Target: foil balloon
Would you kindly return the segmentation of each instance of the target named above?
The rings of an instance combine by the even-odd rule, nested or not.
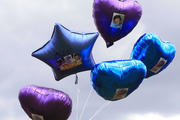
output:
[[[163,41],[156,35],[152,33],[147,33],[143,35],[139,38],[139,39],[134,46],[134,47],[132,51],[131,58],[134,59],[140,60],[146,65],[147,69],[147,74],[146,78],[150,77],[159,73],[163,70],[171,63],[175,56],[176,50],[174,45],[167,41]]]
[[[143,62],[136,60],[119,60],[115,61],[111,61],[103,62],[99,64],[97,64],[91,72],[91,79],[92,85],[95,90],[97,93],[98,94],[106,100],[114,101],[122,99],[126,97],[131,94],[134,90],[138,88],[141,83],[146,75],[146,67],[143,63]]]
[[[71,113],[72,107],[72,102],[69,96],[65,93],[64,92],[53,89],[35,86],[34,85],[30,85],[21,89],[19,93],[19,100],[21,105],[23,109],[29,117],[33,120],[67,120]]]
[[[141,17],[142,13],[142,9],[140,5],[137,1],[133,0],[94,0],[93,9],[93,17],[97,28],[101,35],[105,41],[106,42],[106,46],[108,47],[112,46],[114,42],[122,38],[132,31],[133,29],[137,24]]]
[[[98,33],[81,33],[73,32],[69,30],[60,24],[56,24],[54,28],[54,31],[52,36],[50,40],[44,46],[32,53],[32,57],[33,56],[46,63],[52,68],[54,75],[56,80],[59,80],[69,75],[74,74],[78,72],[89,70],[94,67],[94,60],[91,53],[94,44],[98,36]]]

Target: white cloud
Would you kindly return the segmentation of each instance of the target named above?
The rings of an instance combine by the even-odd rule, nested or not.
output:
[[[27,117],[15,116],[6,116],[8,117],[4,117],[4,118],[0,120],[31,120],[26,118]]]
[[[0,119],[3,120],[24,120],[28,118],[27,116],[23,115],[18,111],[17,112],[17,108],[21,107],[20,106],[20,103],[19,103],[17,98],[9,99],[5,99],[7,98],[0,97],[0,117],[1,115]]]
[[[137,114],[132,114],[128,116],[126,120],[180,120],[180,114],[171,116],[165,116],[158,114],[154,113],[150,113],[148,114],[143,114],[145,115]]]

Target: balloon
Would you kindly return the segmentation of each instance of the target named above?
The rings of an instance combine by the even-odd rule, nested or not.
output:
[[[105,41],[106,42],[106,46],[108,47],[112,46],[114,42],[122,38],[132,31],[133,29],[137,24],[141,17],[142,13],[142,9],[138,2],[134,0],[94,0],[93,9],[93,17],[97,28],[101,35]]]
[[[59,80],[69,75],[77,73],[82,71],[89,70],[93,67],[94,67],[94,60],[91,53],[93,46],[98,36],[98,33],[82,33],[72,32],[66,28],[59,24],[55,24],[54,31],[50,41],[47,42],[44,46],[32,53],[32,57],[33,56],[46,63],[50,66],[52,67],[54,75],[56,80]]]
[[[146,67],[141,61],[135,60],[119,60],[115,61],[111,61],[103,62],[99,64],[97,64],[91,72],[91,79],[92,85],[96,92],[102,97],[106,100],[114,101],[122,99],[126,97],[130,94],[136,89],[137,89],[143,80],[146,75]]]
[[[157,74],[163,70],[171,63],[175,56],[176,50],[174,45],[169,42],[165,41],[161,41],[158,36],[152,33],[147,33],[142,36],[141,36],[134,46],[131,56],[132,59],[135,59],[140,60],[146,65],[147,69],[147,74],[146,78],[150,77],[156,74]]]
[[[31,119],[36,120],[68,120],[66,119],[70,116],[72,108],[72,102],[69,96],[65,93],[64,92],[53,89],[35,86],[34,85],[30,85],[21,89],[19,93],[19,100],[21,105],[23,109]]]

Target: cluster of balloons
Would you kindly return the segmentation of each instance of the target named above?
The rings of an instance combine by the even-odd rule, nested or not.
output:
[[[139,3],[134,0],[94,0],[93,9],[93,16],[98,32],[90,33],[84,33],[74,32],[69,30],[60,24],[55,24],[53,34],[50,40],[42,47],[31,54],[33,56],[49,65],[52,69],[55,79],[58,81],[70,75],[87,70],[91,70],[91,79],[92,85],[97,94],[104,98],[105,100],[116,101],[125,98],[137,89],[144,79],[150,77],[159,73],[167,67],[172,61],[174,59],[176,50],[174,45],[169,42],[163,41],[160,40],[157,35],[151,33],[147,33],[140,37],[133,49],[129,60],[121,60],[107,61],[95,64],[91,51],[100,33],[106,43],[107,48],[108,47],[112,46],[114,42],[124,37],[134,29],[141,17],[142,13],[142,9]],[[35,120],[66,120],[70,115],[72,107],[72,102],[68,95],[60,91],[52,89],[35,86],[28,86],[20,90],[19,99],[22,107],[29,117]]]
[[[95,66],[91,73],[92,83],[93,87],[99,95],[103,97],[104,99],[114,101],[114,100],[118,100],[126,97],[136,89],[137,89],[139,85],[140,85],[144,78],[146,78],[150,77],[159,73],[163,70],[171,63],[175,56],[176,50],[174,45],[169,42],[160,40],[157,35],[151,33],[147,33],[142,36],[139,39],[134,46],[130,59],[128,60],[115,61],[103,62]]]

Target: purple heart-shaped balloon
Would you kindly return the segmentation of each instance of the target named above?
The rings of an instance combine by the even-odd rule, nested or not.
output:
[[[132,31],[135,26],[136,26],[138,22],[141,17],[142,13],[142,9],[140,5],[137,1],[131,0],[94,0],[93,9],[93,17],[97,28],[101,35],[104,39],[106,43],[107,47],[109,47],[113,45],[113,41],[114,42],[122,38]]]
[[[22,107],[29,117],[34,120],[67,120],[71,112],[72,106],[72,101],[70,97],[65,93],[64,92],[49,88],[40,87],[38,86],[30,85],[21,89],[19,93],[19,100]]]

